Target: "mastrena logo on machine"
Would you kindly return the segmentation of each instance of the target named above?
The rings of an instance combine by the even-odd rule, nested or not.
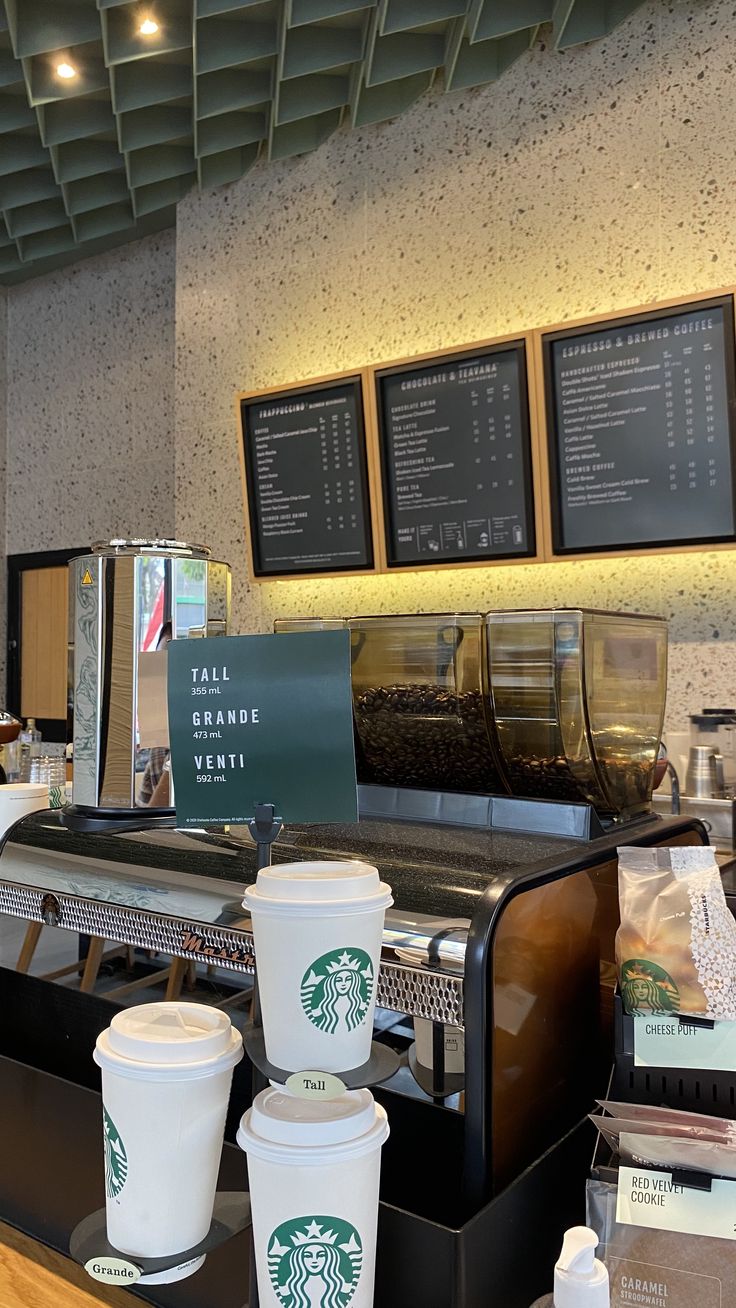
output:
[[[115,1198],[119,1196],[126,1182],[128,1171],[127,1153],[119,1133],[107,1111],[103,1107],[104,1129],[105,1183],[106,1194],[108,1198]]]
[[[320,1030],[330,1034],[336,1033],[342,1025],[349,1031],[353,1031],[366,1017],[373,993],[374,973],[371,958],[361,949],[349,947],[342,950],[334,950],[319,957],[305,972],[301,985],[301,1004],[307,1018]]]
[[[268,1254],[269,1274],[274,1291],[285,1308],[347,1308],[354,1296],[361,1273],[363,1254],[360,1236],[352,1225],[341,1219],[328,1216],[306,1216],[287,1221],[276,1228],[269,1241]]]

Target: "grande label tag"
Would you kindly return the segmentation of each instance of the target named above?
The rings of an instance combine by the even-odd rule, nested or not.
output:
[[[329,1101],[337,1098],[346,1092],[346,1086],[336,1075],[319,1071],[303,1071],[291,1075],[285,1083],[288,1091],[295,1097],[304,1099]]]
[[[137,1266],[122,1259],[104,1256],[90,1259],[85,1263],[85,1270],[91,1278],[106,1284],[131,1285],[139,1280],[141,1276],[141,1271]]]

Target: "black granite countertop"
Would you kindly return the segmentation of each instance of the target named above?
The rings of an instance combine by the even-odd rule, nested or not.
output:
[[[589,841],[550,835],[393,820],[363,819],[357,824],[289,827],[274,846],[274,861],[358,857],[374,863],[392,887],[397,909],[453,917],[471,917],[478,898],[490,884],[506,885],[524,875],[579,858],[599,845],[608,849],[622,839],[622,832]],[[256,850],[245,828],[234,828],[228,833],[220,834],[160,828],[138,831],[79,833],[65,829],[58,814],[47,812],[29,816],[14,829],[0,858],[0,879],[9,876],[13,847],[20,847],[42,867],[45,859],[75,868],[104,870],[112,864],[134,868],[143,881],[147,870],[174,873],[180,878],[194,876],[244,885],[254,882],[256,871]],[[641,826],[632,823],[629,832]]]

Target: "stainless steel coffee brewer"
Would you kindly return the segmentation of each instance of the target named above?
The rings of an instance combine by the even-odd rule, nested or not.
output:
[[[166,750],[168,743],[165,647],[170,639],[227,634],[230,610],[230,566],[213,560],[207,547],[166,540],[133,539],[93,545],[90,552],[70,562],[69,666],[74,748],[73,805],[66,812],[66,823],[81,826],[106,820],[141,818],[136,796],[151,748]],[[171,810],[157,809],[150,816],[160,816]]]

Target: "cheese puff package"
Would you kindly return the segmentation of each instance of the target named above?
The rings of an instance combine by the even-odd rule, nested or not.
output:
[[[736,1021],[736,923],[728,909],[714,850],[710,847],[640,848],[619,848],[619,897],[621,924],[616,937],[616,960],[623,1003],[627,1013],[638,1016],[679,1014]]]

